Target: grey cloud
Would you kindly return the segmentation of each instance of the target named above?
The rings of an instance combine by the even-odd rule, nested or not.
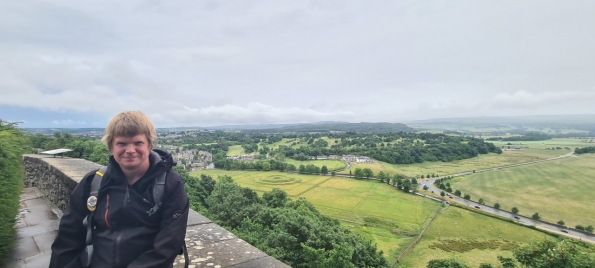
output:
[[[122,1],[81,3],[67,0],[56,3],[30,2],[2,2],[0,8],[0,105],[103,114],[114,114],[118,111],[136,109],[150,112],[164,124],[210,124],[276,122],[280,123],[330,120],[353,121],[394,121],[435,117],[547,113],[595,113],[595,107],[586,103],[593,101],[595,58],[595,36],[591,33],[595,22],[593,1],[553,2],[529,1],[463,2],[432,2],[404,1],[376,4],[364,1],[210,1]]]

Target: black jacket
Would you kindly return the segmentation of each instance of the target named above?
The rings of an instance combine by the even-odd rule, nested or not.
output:
[[[112,156],[102,180],[98,196],[98,201],[93,219],[93,239],[94,251],[91,263],[93,268],[108,267],[172,267],[176,255],[180,253],[184,242],[189,208],[189,201],[180,176],[171,167],[174,163],[170,155],[161,151],[155,150],[149,156],[151,167],[137,182],[129,186],[124,175]],[[69,204],[60,222],[58,234],[52,246],[50,268],[75,267],[83,267],[80,255],[84,254],[86,230],[82,223],[84,218],[90,213],[86,206],[86,200],[89,195],[90,183],[95,174],[95,170],[84,177],[71,194]],[[149,215],[148,211],[154,206],[152,194],[155,177],[168,170],[165,185],[165,192],[162,198],[162,205],[157,213]]]

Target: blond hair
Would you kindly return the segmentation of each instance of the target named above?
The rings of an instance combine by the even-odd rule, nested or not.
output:
[[[146,136],[152,149],[157,138],[156,131],[151,121],[145,115],[138,111],[127,111],[119,114],[112,118],[105,129],[105,133],[102,140],[108,147],[111,151],[113,139],[118,136],[131,137],[142,134]]]

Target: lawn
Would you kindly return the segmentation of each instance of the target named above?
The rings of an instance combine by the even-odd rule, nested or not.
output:
[[[427,224],[430,218],[439,206],[436,202],[399,191],[389,185],[373,181],[327,176],[305,175],[293,173],[244,171],[204,170],[193,172],[191,176],[199,176],[205,174],[216,178],[222,175],[229,175],[241,186],[250,188],[261,194],[274,188],[280,188],[287,192],[290,198],[305,197],[323,214],[340,220],[343,226],[379,245],[379,249],[383,250],[388,260],[394,260],[399,253],[406,248],[415,236],[420,233]]]
[[[512,257],[511,249],[517,246],[547,237],[544,233],[521,226],[455,207],[450,207],[441,212],[428,229],[424,236],[411,252],[406,255],[396,267],[411,268],[419,268],[426,267],[428,262],[433,259],[450,258],[456,258],[464,262],[471,267],[479,267],[480,263],[487,262],[498,266],[497,255]]]
[[[500,203],[505,210],[509,210],[513,207],[517,207],[522,215],[529,217],[538,211],[544,220],[555,223],[560,220],[565,221],[566,225],[573,227],[578,224],[585,226],[591,225],[595,226],[595,209],[593,195],[595,191],[595,154],[585,154],[578,157],[571,157],[547,162],[485,172],[472,175],[453,181],[452,188],[460,190],[464,193],[469,193],[473,199],[483,198],[487,204]]]
[[[245,154],[245,152],[244,148],[240,145],[231,145],[233,146],[229,146],[229,149],[227,153],[227,156],[234,156],[241,155]]]

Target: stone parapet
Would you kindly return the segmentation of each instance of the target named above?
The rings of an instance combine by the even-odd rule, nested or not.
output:
[[[285,268],[289,266],[259,250],[191,209],[189,216],[186,237],[186,243],[189,255],[189,268],[208,267],[237,267]],[[100,168],[102,166],[83,159],[67,158],[55,158],[51,156],[27,154],[22,157],[25,168],[25,187],[36,187],[52,203],[62,210],[66,209],[71,192],[85,175],[89,172]],[[176,260],[173,267],[184,267],[184,258],[181,254]],[[62,212],[57,212],[59,218]]]

